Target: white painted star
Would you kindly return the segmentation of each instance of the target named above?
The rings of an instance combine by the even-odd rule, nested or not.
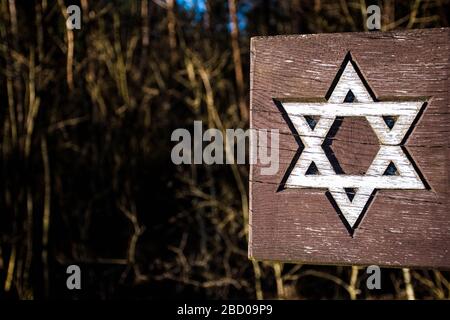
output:
[[[344,68],[341,74],[337,76],[336,84],[326,102],[280,102],[302,141],[304,148],[297,162],[285,182],[284,188],[316,188],[327,189],[330,193],[349,226],[354,230],[356,224],[375,190],[386,189],[399,189],[418,190],[426,188],[423,182],[402,148],[402,142],[426,101],[418,99],[417,101],[376,101],[364,84],[363,79],[358,73],[356,65],[349,55],[343,63]],[[378,138],[380,146],[377,154],[365,175],[353,175],[337,174],[326,155],[322,145],[336,117],[365,117]],[[383,116],[388,116],[396,118],[395,124],[390,127],[384,121]],[[318,174],[311,175],[306,173],[313,162],[317,166]],[[397,170],[397,175],[385,175],[387,168],[393,164]],[[315,126],[310,125],[306,117],[320,117]],[[352,201],[347,195],[346,188],[354,189],[355,193]],[[348,96],[352,96],[352,103],[344,102]]]

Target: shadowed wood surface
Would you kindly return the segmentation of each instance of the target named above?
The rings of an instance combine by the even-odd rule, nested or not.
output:
[[[337,121],[336,132],[331,132],[328,136],[329,138],[325,140],[324,147],[329,146],[330,150],[336,158],[343,173],[348,174],[361,175],[365,174],[379,149],[377,137],[365,119],[357,117],[349,117],[347,118],[343,118],[342,121]]]
[[[264,37],[253,38],[251,46],[251,127],[257,129],[280,129],[280,166],[277,174],[270,176],[261,175],[259,163],[251,166],[250,189],[250,231],[249,256],[256,259],[321,264],[374,264],[398,267],[402,266],[450,268],[450,253],[448,247],[450,240],[449,180],[448,163],[450,154],[449,139],[449,41],[449,28],[382,33],[357,33]],[[350,52],[377,99],[383,101],[425,97],[429,102],[406,141],[405,148],[430,187],[430,190],[378,190],[354,234],[350,236],[337,212],[322,189],[278,189],[283,178],[299,148],[295,137],[272,99],[323,101],[345,57]],[[328,143],[345,174],[364,174],[379,148],[378,139],[363,118],[345,118]]]

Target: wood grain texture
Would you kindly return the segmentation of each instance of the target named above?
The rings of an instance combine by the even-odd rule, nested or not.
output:
[[[450,217],[449,170],[450,152],[449,139],[450,129],[449,108],[450,32],[448,28],[382,33],[378,32],[264,37],[253,38],[251,44],[251,127],[255,129],[278,129],[280,133],[280,166],[277,174],[271,176],[261,175],[259,164],[252,165],[250,179],[250,227],[249,256],[254,259],[317,264],[345,264],[421,267],[450,269]],[[349,51],[376,97],[382,101],[423,97],[428,103],[405,143],[405,147],[431,189],[424,190],[381,190],[377,191],[353,236],[349,235],[332,203],[321,189],[278,189],[299,148],[298,141],[272,99],[292,101],[325,99],[344,58]],[[359,175],[365,172],[379,149],[378,140],[366,123],[360,119],[345,118],[329,145],[345,174]]]

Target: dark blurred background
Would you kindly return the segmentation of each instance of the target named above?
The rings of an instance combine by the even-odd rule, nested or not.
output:
[[[406,299],[445,299],[450,297],[450,274],[433,270],[383,269],[381,290],[367,290],[365,269],[354,267],[325,267],[249,261],[247,257],[248,165],[173,165],[170,156],[172,131],[177,128],[192,129],[194,120],[202,120],[205,127],[248,129],[249,43],[251,36],[309,33],[365,31],[368,4],[379,4],[382,15],[382,31],[449,26],[450,0],[381,1],[345,0],[276,1],[272,0],[175,0],[107,1],[0,0],[0,299],[179,298]],[[82,271],[82,291],[66,289],[66,266],[78,264]],[[66,29],[67,7],[72,4],[80,6],[82,13],[81,31]]]

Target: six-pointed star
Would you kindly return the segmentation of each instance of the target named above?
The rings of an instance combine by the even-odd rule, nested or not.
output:
[[[350,57],[343,64],[344,68],[341,74],[338,73],[336,84],[326,102],[281,102],[285,111],[302,141],[304,148],[295,166],[290,173],[285,183],[284,188],[319,188],[328,190],[351,229],[354,230],[355,225],[375,190],[384,189],[407,189],[411,190],[426,189],[423,182],[402,148],[402,142],[424,104],[426,100],[408,101],[376,101],[371,95],[357,71],[357,66]],[[354,175],[336,174],[322,147],[324,139],[337,117],[365,117],[378,137],[380,148],[365,175]],[[397,119],[392,127],[386,124],[382,116],[391,116]],[[393,164],[398,171],[396,175],[385,175],[386,169]],[[312,175],[308,174],[308,170],[313,162],[319,173]],[[320,118],[315,125],[311,125],[306,118],[312,116]],[[348,197],[346,191],[347,187],[356,191],[352,200]],[[352,103],[347,103],[348,97],[352,97]]]

